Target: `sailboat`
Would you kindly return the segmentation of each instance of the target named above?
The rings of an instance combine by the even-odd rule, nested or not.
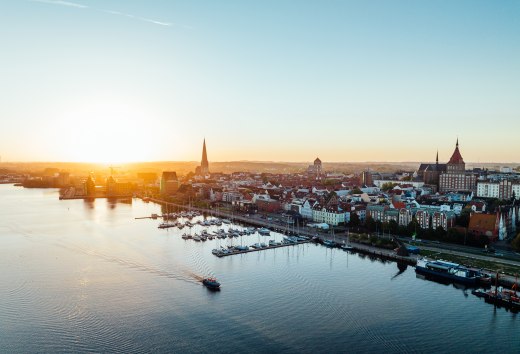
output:
[[[350,251],[354,250],[354,247],[350,245],[349,230],[347,232],[347,241],[346,245],[344,242],[341,246],[341,248],[346,251]]]
[[[336,247],[335,237],[334,230],[332,227],[333,240],[326,240],[322,243],[327,247],[332,248]]]

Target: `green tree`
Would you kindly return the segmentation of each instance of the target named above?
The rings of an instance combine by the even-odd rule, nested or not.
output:
[[[376,228],[376,223],[374,219],[372,217],[368,216],[365,221],[365,225],[368,231],[373,232]]]
[[[388,228],[391,234],[395,235],[396,234],[397,234],[399,227],[398,223],[394,220],[392,220],[394,219],[390,220],[388,224]]]
[[[471,209],[469,208],[464,208],[461,212],[456,221],[457,225],[464,227],[468,227],[470,219],[471,211]]]
[[[420,228],[420,227],[416,218],[414,216],[412,220],[408,225],[407,228],[409,234],[412,235],[417,232],[419,232]]]
[[[381,189],[384,191],[388,191],[392,189],[399,184],[395,183],[389,182],[387,182],[385,183],[381,186]]]
[[[513,240],[511,243],[511,245],[515,250],[520,251],[520,232]]]
[[[360,225],[360,221],[359,217],[356,212],[351,212],[350,214],[350,218],[349,225],[355,227],[359,226]]]

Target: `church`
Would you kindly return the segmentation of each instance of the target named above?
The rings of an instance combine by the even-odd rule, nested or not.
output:
[[[437,187],[439,192],[471,192],[475,191],[477,178],[474,174],[466,172],[465,163],[459,149],[459,143],[457,138],[455,149],[448,163],[440,164],[437,151],[436,163],[424,163],[420,165],[418,172],[418,176],[422,178],[425,184],[431,185]]]
[[[203,144],[202,157],[201,161],[201,165],[196,167],[195,174],[195,175],[204,177],[209,176],[209,163],[208,161],[206,147],[205,140],[204,138]]]

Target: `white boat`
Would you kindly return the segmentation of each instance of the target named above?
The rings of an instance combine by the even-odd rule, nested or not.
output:
[[[270,234],[270,230],[266,228],[262,228],[258,229],[258,231],[260,235],[269,236]]]

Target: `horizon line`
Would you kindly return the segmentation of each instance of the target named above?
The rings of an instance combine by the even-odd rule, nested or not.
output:
[[[199,161],[191,160],[155,160],[153,161],[130,161],[120,162],[116,161],[112,162],[80,161],[4,161],[0,162],[0,166],[6,164],[48,164],[53,163],[60,164],[86,164],[109,165],[116,164],[125,165],[151,163],[200,163]],[[360,163],[365,164],[370,163],[393,164],[416,164],[427,163],[430,161],[322,161],[323,164],[358,164]],[[309,160],[303,161],[285,161],[263,160],[226,160],[222,161],[209,161],[209,164],[216,163],[262,163],[295,164],[313,163],[314,162]],[[490,161],[484,162],[480,161],[478,162],[465,162],[472,165],[479,164],[503,164],[520,165],[520,162],[502,161]]]

